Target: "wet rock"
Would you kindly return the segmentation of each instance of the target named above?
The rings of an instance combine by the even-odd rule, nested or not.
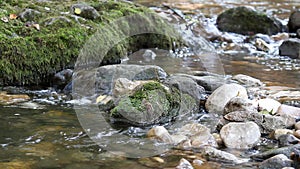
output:
[[[299,38],[300,40],[300,29],[298,29],[296,33],[298,39]]]
[[[165,83],[169,86],[171,86],[175,87],[180,91],[184,93],[188,94],[198,101],[198,102],[202,99],[204,94],[205,94],[205,89],[201,86],[200,86],[190,77],[178,75],[173,75],[169,77],[163,82]]]
[[[298,144],[294,145],[285,147],[277,148],[276,150],[276,148],[269,150],[268,151],[257,154],[252,155],[251,158],[256,159],[267,159],[271,157],[279,154],[283,154],[288,157],[290,157],[290,155],[294,152],[296,152],[300,150],[300,144]]]
[[[18,17],[24,22],[31,21],[35,21],[41,14],[42,13],[36,10],[27,8],[28,9],[26,9],[22,12],[20,13]]]
[[[86,4],[81,3],[79,4],[73,4],[71,7],[71,13],[78,15],[84,18],[93,20],[98,18],[100,16],[97,10],[91,6],[90,6]]]
[[[208,159],[214,160],[218,160],[227,162],[231,163],[236,164],[244,163],[249,161],[249,159],[243,158],[239,158],[232,154],[224,151],[219,150],[213,147],[207,146],[204,147],[204,148],[200,150],[203,155],[205,155]]]
[[[223,126],[220,132],[220,135],[226,147],[231,148],[243,149],[247,149],[251,148],[256,145],[259,141],[261,136],[259,127],[256,123],[252,122],[248,122],[242,123],[232,122]]]
[[[24,94],[8,94],[5,92],[0,92],[0,105],[3,104],[1,105],[6,105],[11,104],[23,102],[30,100],[30,97],[28,95]]]
[[[276,114],[282,116],[287,116],[293,118],[297,120],[300,118],[300,108],[292,106],[290,106],[282,104],[278,109]]]
[[[95,94],[104,95],[112,95],[114,85],[116,80],[120,78],[125,78],[129,80],[135,81],[139,80],[143,81],[148,80],[161,80],[167,78],[167,73],[161,68],[157,66],[147,65],[148,66],[132,65],[109,65],[103,66],[92,70],[84,71],[79,71],[74,74],[73,81],[76,81],[75,88],[74,92],[82,94],[86,96],[91,96]]]
[[[183,158],[180,160],[180,161],[179,165],[174,168],[177,169],[194,169],[194,168],[191,164],[190,162]]]
[[[263,85],[263,84],[259,79],[253,78],[253,77],[241,74],[239,74],[234,76],[233,75],[232,80],[236,80],[237,81],[242,85],[244,85],[248,87],[258,87]]]
[[[255,41],[255,46],[258,50],[266,52],[268,52],[272,49],[271,48],[268,43],[267,43],[263,40],[259,38],[258,37]]]
[[[280,135],[278,138],[278,143],[279,147],[283,147],[291,145],[298,144],[300,140],[298,138],[291,134],[282,134],[284,135]]]
[[[300,27],[300,11],[295,11],[293,12],[292,12],[289,18],[288,26],[289,32],[293,32],[295,33]]]
[[[297,59],[300,58],[300,40],[298,39],[294,39],[290,38],[290,39],[284,41],[279,48],[279,55],[283,56],[287,56],[293,59]]]
[[[73,73],[73,70],[69,69],[64,69],[66,70],[63,70],[55,74],[53,78],[53,86],[58,89],[62,89],[71,81]]]
[[[244,7],[237,7],[228,10],[220,14],[217,19],[217,23],[218,27],[221,31],[225,31],[237,33],[247,35],[251,35],[259,33],[267,34],[270,35],[275,34],[282,31],[283,27],[283,25],[277,20],[266,15],[267,14],[260,13],[250,8]]]
[[[275,155],[275,156],[263,161],[259,166],[259,169],[282,169],[284,167],[291,167],[292,163],[292,160],[291,160],[286,156],[283,154],[277,154],[279,155]]]
[[[204,87],[205,89],[205,90],[209,91],[213,91],[217,89],[219,87],[223,85],[227,82],[228,82],[227,78],[223,76],[213,75],[207,75],[201,76],[197,75],[199,76],[191,76],[197,83],[199,85]]]
[[[277,129],[273,132],[275,133],[272,133],[271,138],[278,140],[279,137],[283,135],[289,134],[293,134],[293,131],[289,129]]]
[[[246,98],[239,97],[235,97],[230,100],[229,101],[225,106],[223,115],[225,115],[232,112],[237,111],[246,111],[256,113],[258,112],[256,106],[254,106],[253,101],[250,100]]]
[[[168,121],[175,117],[179,111],[177,105],[171,104],[175,101],[179,101],[177,97],[173,99],[170,92],[165,89],[159,82],[149,82],[140,86],[130,95],[125,95],[120,97],[116,102],[116,106],[110,111],[110,115],[115,118],[120,118],[120,120],[124,120],[131,124],[140,125],[146,125],[153,124],[159,122],[163,122],[160,120],[164,120]],[[180,95],[177,93],[177,96]],[[176,93],[172,93],[175,95]]]
[[[243,86],[236,84],[225,84],[215,90],[208,98],[205,105],[206,110],[211,113],[216,113],[220,114],[223,113],[225,106],[232,98],[238,96],[244,98],[248,98],[247,92],[245,88]]]
[[[275,114],[280,106],[282,106],[280,105],[282,104],[277,101],[272,99],[268,99],[269,98],[265,99],[260,99],[254,103],[257,105],[258,109],[258,111],[264,111],[264,110],[270,113],[271,114]]]
[[[156,126],[154,127],[148,131],[147,136],[147,137],[157,139],[165,143],[171,143],[169,144],[173,143],[173,140],[171,136],[167,130],[162,126]]]

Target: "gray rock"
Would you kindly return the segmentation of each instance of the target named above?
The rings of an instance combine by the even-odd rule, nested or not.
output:
[[[77,4],[73,4],[71,7],[71,13],[78,15],[84,18],[93,20],[98,18],[100,15],[96,9],[89,5],[81,3]],[[75,13],[75,9],[79,9],[80,11],[79,13]]]
[[[289,32],[293,32],[295,33],[299,28],[300,30],[300,11],[296,11],[292,12],[289,18],[288,26]]]
[[[62,89],[71,81],[73,73],[73,70],[69,69],[64,69],[66,70],[63,70],[55,74],[53,78],[53,86],[57,88]]]
[[[238,97],[237,96],[244,98],[248,98],[247,92],[245,88],[243,86],[236,84],[224,84],[213,92],[208,98],[205,104],[205,107],[208,112],[212,113],[216,113],[220,114],[224,112],[225,105],[234,97]]]
[[[180,160],[180,162],[178,166],[177,165],[175,169],[194,169],[190,162],[183,158]]]
[[[300,141],[298,138],[291,134],[286,134],[279,136],[278,140],[279,144],[278,142],[279,147],[283,147],[291,145],[298,144]]]
[[[263,161],[259,166],[259,169],[282,169],[284,167],[291,167],[292,163],[292,160],[291,160],[286,156],[283,154],[277,154],[279,155],[275,155],[275,156]]]
[[[252,121],[254,122],[260,127],[261,133],[266,134],[268,134],[273,131],[277,129],[287,128],[292,127],[295,123],[295,119],[287,117],[276,116],[268,115],[270,114],[265,114],[255,113],[247,111],[235,111],[225,115],[224,118],[225,119],[229,121],[240,122]]]
[[[292,153],[299,152],[300,150],[300,144],[296,144],[296,145],[289,146],[287,147],[283,147],[275,149],[272,149],[262,153],[252,155],[251,158],[254,159],[259,160],[263,159],[267,159],[273,156],[280,154],[284,154],[284,155],[289,157],[291,154]]]
[[[225,115],[232,112],[237,111],[246,111],[256,113],[258,112],[256,106],[254,106],[253,101],[250,100],[245,98],[239,97],[235,97],[231,99],[225,106],[223,115]]]
[[[300,58],[300,40],[298,39],[294,39],[290,38],[292,39],[285,40],[281,45],[279,48],[279,55],[283,56],[287,56],[293,59],[297,59]]]
[[[226,31],[231,32],[248,35],[252,35],[254,34],[261,33],[271,35],[275,34],[282,31],[283,27],[283,25],[277,20],[268,16],[265,14],[260,13],[250,8],[244,7],[237,7],[228,10],[222,13],[218,16],[217,21],[218,28],[222,31]]]
[[[258,87],[263,85],[263,83],[258,79],[245,75],[241,74],[239,74],[234,76],[233,75],[232,80],[236,80],[237,81],[242,85],[244,85],[250,87]]]
[[[161,68],[157,66],[153,66],[127,65],[108,65],[104,66],[90,70],[82,70],[78,71],[74,74],[73,81],[76,81],[75,85],[77,85],[73,87],[73,93],[88,96],[93,96],[94,94],[101,95],[112,95],[114,85],[117,79],[121,78],[125,78],[129,80],[161,80],[167,78],[167,73]]]
[[[227,82],[227,79],[225,77],[221,76],[193,76],[192,78],[196,81],[198,85],[202,86],[206,89],[205,90],[209,91],[213,91]]]
[[[220,132],[221,137],[226,147],[230,148],[243,149],[247,149],[251,148],[256,145],[259,141],[261,135],[259,127],[256,123],[252,122],[248,122],[242,123],[232,122],[223,126]]]
[[[204,148],[200,150],[203,155],[205,155],[208,159],[209,160],[217,160],[224,161],[230,163],[237,164],[244,163],[249,161],[249,159],[243,158],[239,158],[232,154],[224,151],[219,150],[213,147],[207,146],[204,147]]]
[[[201,86],[200,86],[190,77],[178,75],[173,75],[169,77],[163,82],[170,86],[176,87],[178,90],[184,93],[188,94],[198,101],[203,98],[203,96],[205,93],[205,89]]]
[[[38,11],[33,9],[26,8],[23,12],[20,13],[18,17],[24,22],[31,21],[35,21],[41,14],[42,13]]]

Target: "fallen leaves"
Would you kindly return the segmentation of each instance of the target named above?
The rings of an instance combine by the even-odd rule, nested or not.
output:
[[[12,20],[17,19],[18,16],[15,14],[10,14],[9,19]]]
[[[79,8],[75,8],[74,11],[75,14],[80,15],[81,11],[81,9]]]

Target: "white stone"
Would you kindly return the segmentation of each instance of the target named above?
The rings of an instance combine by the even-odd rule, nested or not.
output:
[[[245,88],[245,87],[242,86],[237,84],[224,84],[215,90],[208,98],[205,105],[206,109],[210,113],[216,113],[220,114],[223,113],[225,106],[229,100],[230,100],[234,97],[238,97],[237,96],[244,98],[248,98],[247,92]]]
[[[261,99],[257,101],[256,101],[255,105],[256,104],[259,110],[265,110],[271,113],[271,114],[275,114],[280,106],[281,106],[281,102],[280,104],[278,101],[271,99],[267,98],[265,99]]]
[[[220,132],[221,137],[226,147],[230,148],[243,149],[247,149],[251,148],[257,144],[259,142],[261,134],[259,128],[259,127],[256,123],[252,122],[239,123],[237,122],[231,122],[222,127],[222,128]]]

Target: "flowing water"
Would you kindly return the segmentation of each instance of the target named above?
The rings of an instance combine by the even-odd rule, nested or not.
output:
[[[157,160],[150,158],[131,159],[109,153],[95,143],[86,135],[79,122],[75,112],[71,106],[67,104],[61,104],[61,99],[55,99],[51,96],[41,96],[37,90],[30,93],[36,97],[34,101],[25,105],[24,104],[5,106],[0,106],[0,168],[68,168],[72,169],[81,168],[97,169],[114,168],[129,168],[133,169],[154,168],[174,168],[178,163],[181,157],[189,159],[193,159],[196,152],[172,150],[163,154],[159,155],[165,162],[161,163]],[[260,79],[268,85],[289,86],[289,87],[300,88],[300,61],[274,55],[261,55],[238,53],[222,53],[221,51],[220,56],[226,74],[246,74]],[[232,7],[242,5],[252,6],[257,9],[273,15],[281,19],[286,22],[289,15],[292,10],[300,8],[300,2],[297,0],[266,0],[262,1],[244,0],[180,0],[135,0],[137,2],[150,7],[156,6],[160,6],[163,2],[167,5],[195,15],[201,12],[208,17],[215,18],[222,10]],[[182,58],[162,57],[158,54],[157,58],[150,63],[163,67],[168,73],[183,72],[187,72],[193,70],[204,70],[200,58],[193,56]],[[209,162],[206,166],[213,168],[255,168],[255,163],[248,163],[241,166],[233,166],[229,163],[218,162]],[[143,132],[142,128],[129,128],[128,132],[136,133]],[[132,59],[127,62],[147,64],[144,60],[136,59]],[[253,152],[231,152],[244,156]]]

